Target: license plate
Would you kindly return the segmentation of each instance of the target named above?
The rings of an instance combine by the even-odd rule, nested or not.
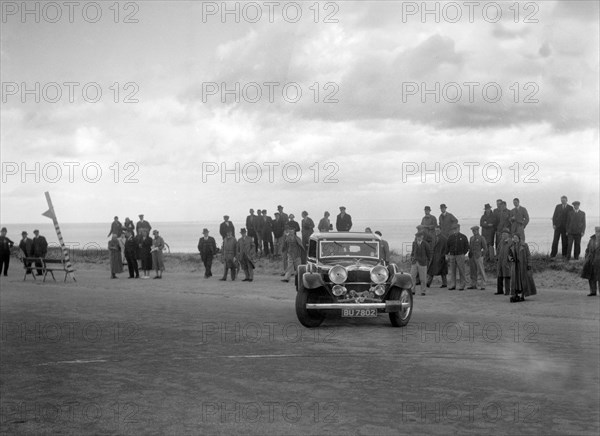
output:
[[[377,309],[342,309],[342,317],[377,317]]]

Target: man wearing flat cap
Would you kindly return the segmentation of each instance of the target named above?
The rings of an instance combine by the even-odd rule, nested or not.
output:
[[[460,276],[459,290],[464,290],[465,286],[465,255],[469,250],[469,242],[466,236],[460,232],[460,227],[457,223],[452,226],[452,234],[448,237],[447,244],[447,251],[449,270],[449,285],[448,290],[456,290],[456,274],[457,268]]]
[[[447,211],[447,206],[444,204],[440,204],[440,209],[441,213],[439,217],[439,224],[442,234],[447,237],[449,236],[454,225],[458,224],[457,218],[452,214]]]
[[[146,229],[147,233],[145,234],[149,235],[152,228],[149,222],[145,220],[144,219],[144,214],[138,214],[139,220],[136,224],[136,235],[140,235],[142,229]]]
[[[45,237],[39,234],[39,230],[35,229],[33,233],[34,233],[33,244],[33,256],[40,259],[44,259],[47,254],[48,243]],[[41,260],[36,260],[35,264],[37,268],[37,274],[38,276],[42,275],[42,269],[43,265]]]
[[[22,239],[19,244],[19,247],[23,254],[23,262],[27,270],[27,274],[32,273],[33,275],[31,268],[30,269],[31,263],[25,260],[28,258],[33,257],[33,243],[32,239],[28,237],[28,233],[24,230],[22,233]]]
[[[481,233],[483,237],[486,241],[488,249],[484,255],[484,259],[488,261],[495,258],[494,248],[494,244],[496,231],[496,218],[493,212],[490,203],[484,205],[484,213],[480,219]]]
[[[574,245],[574,251],[573,256],[575,260],[579,259],[581,248],[581,240],[585,232],[586,224],[586,219],[585,212],[579,209],[580,203],[579,201],[573,201],[573,210],[568,213],[566,229],[568,243],[566,256],[567,260],[571,260],[571,252]]]
[[[421,224],[423,226],[424,236],[425,241],[431,246],[433,242],[435,235],[435,229],[438,224],[435,216],[431,215],[431,210],[430,206],[425,206],[424,211],[425,215],[422,219]]]
[[[478,289],[478,278],[481,277],[481,290],[485,290],[485,286],[487,279],[484,267],[484,257],[487,252],[487,242],[479,232],[479,226],[473,226],[471,228],[473,235],[470,239],[469,244],[469,251],[468,255],[469,259],[471,285],[468,289]]]
[[[336,223],[336,230],[339,232],[349,232],[352,227],[352,220],[350,215],[346,213],[346,209],[345,205],[340,207],[340,212],[337,216]]]
[[[253,238],[247,235],[245,227],[240,230],[241,236],[237,243],[237,258],[239,259],[240,265],[244,272],[245,278],[241,281],[252,282],[253,280],[253,272],[255,267],[253,257],[256,252]]]
[[[233,224],[230,220],[229,222],[229,218],[228,214],[223,216],[224,221],[220,224],[220,227],[219,232],[223,239],[224,240],[227,236],[228,232],[231,232],[232,235],[235,235],[235,229]]]
[[[416,239],[413,241],[411,253],[411,275],[413,283],[413,294],[415,294],[416,283],[417,275],[420,281],[421,295],[426,295],[427,267],[431,258],[431,249],[429,244],[424,239],[425,235],[423,231],[420,231],[415,234]]]
[[[208,278],[212,277],[212,264],[213,258],[217,253],[216,241],[213,237],[209,236],[209,231],[206,227],[203,230],[203,236],[199,239],[198,248],[205,270],[204,278]]]
[[[551,259],[557,256],[559,239],[561,240],[562,255],[565,259],[567,255],[568,238],[567,233],[567,222],[569,214],[573,211],[573,207],[569,205],[567,196],[563,195],[560,199],[561,203],[556,206],[553,214],[552,221],[554,232],[550,255]]]

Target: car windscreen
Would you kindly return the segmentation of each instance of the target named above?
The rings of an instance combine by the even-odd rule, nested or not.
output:
[[[325,259],[335,257],[364,258],[368,258],[379,259],[379,241],[321,241],[320,246],[320,258]]]

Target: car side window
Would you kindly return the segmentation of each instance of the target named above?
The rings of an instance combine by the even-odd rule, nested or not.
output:
[[[313,240],[310,240],[309,243],[308,257],[316,258],[317,256],[317,242]]]

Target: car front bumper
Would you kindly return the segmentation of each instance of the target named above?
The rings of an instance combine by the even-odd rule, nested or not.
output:
[[[386,312],[395,312],[403,310],[405,308],[410,308],[410,303],[397,300],[388,301],[379,303],[306,303],[306,309],[382,309]]]

